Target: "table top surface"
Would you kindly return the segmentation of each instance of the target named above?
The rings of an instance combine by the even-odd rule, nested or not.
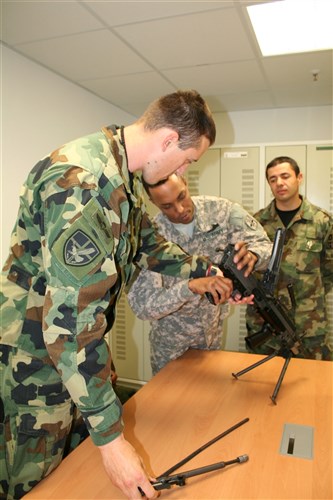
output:
[[[232,460],[245,453],[250,457],[246,463],[231,465],[223,469],[187,479],[184,487],[175,486],[162,492],[165,499],[232,499],[332,499],[332,392],[333,366],[332,362],[295,359],[290,361],[275,404],[270,399],[284,364],[284,358],[276,357],[246,373],[237,380],[231,375],[261,360],[263,356],[241,353],[190,350],[184,356],[170,363],[124,405],[125,436],[135,446],[151,476],[157,476],[232,426],[248,417],[249,421],[210,446],[172,474],[224,461]],[[59,467],[23,498],[30,499],[125,499],[120,491],[111,484],[104,470],[99,452],[89,437],[61,463]],[[314,431],[313,459],[279,453],[285,423],[312,427]]]

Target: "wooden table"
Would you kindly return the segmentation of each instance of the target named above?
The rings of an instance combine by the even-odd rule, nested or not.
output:
[[[240,455],[249,454],[249,461],[188,479],[184,487],[174,486],[161,494],[164,499],[327,499],[333,499],[332,482],[332,394],[333,362],[291,359],[275,405],[270,400],[284,361],[281,357],[275,358],[243,375],[237,380],[230,375],[245,368],[263,356],[218,351],[208,352],[191,350],[179,359],[170,363],[124,405],[125,435],[142,457],[148,470],[156,476],[222,432],[247,417],[249,421],[214,444],[185,465],[182,470],[188,470],[218,462],[231,460]],[[111,484],[103,468],[99,452],[89,437],[53,472],[23,498],[30,499],[90,499],[123,499],[122,493]],[[314,427],[314,455],[312,460],[279,453],[285,423]]]

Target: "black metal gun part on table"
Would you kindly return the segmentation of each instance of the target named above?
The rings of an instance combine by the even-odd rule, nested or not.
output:
[[[157,477],[156,481],[151,482],[151,483],[155,490],[170,489],[172,485],[185,486],[187,478],[218,470],[234,464],[247,462],[249,458],[246,454],[239,456],[233,460],[217,462],[217,463],[186,471],[171,475],[170,474],[189,461],[213,444],[233,431],[249,421],[249,418],[245,418],[209,441],[167,470],[162,474]],[[139,490],[142,496],[145,496],[143,492],[139,486]]]
[[[254,295],[254,304],[258,312],[264,320],[263,328],[258,332],[245,338],[246,343],[251,350],[262,344],[272,336],[277,340],[279,347],[274,352],[258,362],[236,373],[231,373],[236,379],[240,376],[255,368],[277,356],[281,356],[285,358],[283,367],[271,398],[274,404],[276,404],[276,399],[291,358],[297,356],[303,349],[301,342],[301,337],[297,334],[295,323],[290,317],[287,310],[273,294],[278,278],[283,251],[283,247],[285,236],[285,231],[279,228],[275,235],[271,257],[268,267],[264,274],[263,279],[259,280],[252,274],[247,277],[244,276],[244,270],[238,270],[236,265],[233,261],[235,253],[234,245],[228,245],[225,250],[219,267],[225,276],[232,280],[234,289],[233,295],[238,293],[242,296]],[[288,290],[293,306],[295,305],[292,287],[288,285]],[[208,299],[213,303],[212,297],[206,294]]]

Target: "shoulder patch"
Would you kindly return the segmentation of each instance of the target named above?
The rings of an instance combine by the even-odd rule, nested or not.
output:
[[[81,230],[77,230],[68,238],[64,245],[64,262],[68,265],[81,267],[91,263],[100,253],[99,249],[89,236]]]
[[[245,224],[253,230],[256,230],[258,226],[258,222],[252,217],[253,216],[247,215],[245,219]]]
[[[106,257],[113,259],[114,242],[111,230],[111,225],[109,228],[107,219],[103,217],[103,212],[96,201],[92,198],[83,209],[81,214],[60,234],[50,249],[51,251],[52,261],[50,267],[50,273],[53,265],[61,270],[63,280],[75,281],[86,282],[89,278],[90,273],[95,273]]]

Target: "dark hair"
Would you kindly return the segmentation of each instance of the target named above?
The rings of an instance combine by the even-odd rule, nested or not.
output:
[[[281,156],[275,158],[267,164],[266,171],[266,179],[268,179],[268,169],[278,165],[282,163],[289,163],[292,169],[295,173],[296,177],[300,174],[300,169],[296,161],[293,159],[289,157],[285,156]]]
[[[166,183],[169,177],[161,179],[155,183],[153,184],[151,184],[145,181],[142,175],[142,182],[145,190],[148,195],[150,194],[150,189],[156,187],[165,183]]]
[[[204,136],[209,140],[210,146],[214,143],[216,135],[216,127],[210,110],[207,104],[197,91],[193,90],[178,90],[178,91],[161,97],[150,104],[138,121],[143,123],[146,130],[157,130],[164,127],[170,128],[178,133],[179,137],[179,148],[183,150],[187,149],[191,147],[197,148],[200,144],[201,137]]]
[[[186,181],[184,176],[183,175],[179,175],[176,173],[174,173],[167,177],[160,180],[153,184],[150,184],[144,180],[144,179],[142,175],[142,182],[145,190],[149,197],[150,193],[150,190],[155,187],[165,184],[170,178],[173,175],[175,175],[183,180],[183,181],[186,185]]]

